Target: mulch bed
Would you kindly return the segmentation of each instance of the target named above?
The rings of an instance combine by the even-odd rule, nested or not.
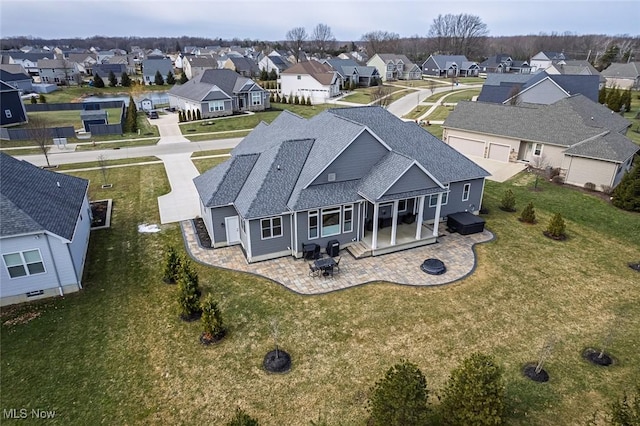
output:
[[[628,265],[631,269],[633,269],[638,272],[640,272],[640,262],[629,262]]]
[[[600,357],[601,351],[592,348],[588,348],[583,351],[582,356],[585,360],[587,360],[596,365],[603,366],[609,366],[613,364],[613,358],[606,353],[602,353]]]
[[[194,218],[193,221],[194,226],[199,243],[203,248],[212,248],[212,242],[208,233],[205,226],[203,218]]]
[[[92,227],[99,227],[106,226],[107,215],[108,207],[108,203],[107,199],[102,201],[98,201],[90,203],[92,215],[93,216],[92,223]]]
[[[267,371],[275,373],[284,373],[289,371],[291,367],[291,359],[290,355],[286,352],[280,349],[274,350],[267,353],[263,361],[263,366]]]
[[[543,231],[543,234],[548,238],[558,241],[564,241],[567,239],[567,235],[555,236],[551,235],[549,232],[545,231]]]
[[[181,314],[179,315],[180,319],[186,322],[192,322],[200,319],[202,314],[201,312],[197,312],[190,315],[185,315]]]
[[[529,364],[524,367],[523,371],[523,375],[534,381],[542,383],[549,381],[549,376],[547,372],[542,368],[537,374],[536,369],[536,365]]]
[[[204,332],[202,332],[199,339],[201,344],[207,346],[218,343],[225,337],[226,333],[227,332],[223,330],[223,331],[215,335],[212,335],[208,333]]]

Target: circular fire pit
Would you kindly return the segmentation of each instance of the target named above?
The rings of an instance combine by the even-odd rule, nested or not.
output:
[[[444,264],[440,259],[431,258],[426,260],[422,263],[420,267],[422,271],[428,274],[434,275],[438,275],[442,274],[446,272],[446,268]]]

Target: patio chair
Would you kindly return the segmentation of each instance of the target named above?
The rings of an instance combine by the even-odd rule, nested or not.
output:
[[[323,275],[325,278],[329,277],[333,278],[334,272],[334,266],[330,266],[323,269]]]
[[[309,263],[309,269],[310,269],[308,274],[312,277],[316,277],[320,275],[321,270],[316,267],[313,263]]]
[[[338,271],[336,272],[340,272],[340,269],[339,265],[341,260],[341,256],[337,256],[339,257],[334,258],[335,262],[334,270],[335,269]]]

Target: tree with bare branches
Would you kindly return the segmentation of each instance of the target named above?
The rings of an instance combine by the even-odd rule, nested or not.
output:
[[[394,53],[398,51],[399,43],[399,34],[387,31],[377,30],[365,34],[361,37],[362,41],[366,42],[366,46],[367,52],[370,57],[378,53]]]
[[[47,167],[51,167],[48,155],[51,143],[51,129],[47,126],[47,122],[42,117],[34,116],[29,119],[27,127],[29,138],[35,142],[45,157],[47,165]]]
[[[471,58],[481,48],[484,41],[489,32],[485,23],[478,16],[464,13],[455,15],[451,14],[441,15],[434,19],[428,34],[436,43],[435,50],[442,53],[465,55]]]
[[[311,37],[312,41],[315,51],[321,54],[325,54],[329,50],[333,48],[336,40],[332,32],[331,27],[322,23],[318,23],[314,29]]]
[[[391,100],[392,89],[388,86],[383,86],[385,85],[380,84],[374,90],[370,92],[371,104],[379,106],[386,108],[390,104]]]
[[[296,63],[299,62],[299,56],[308,38],[308,35],[304,27],[295,27],[287,32],[286,35],[287,44],[292,51],[295,57]]]

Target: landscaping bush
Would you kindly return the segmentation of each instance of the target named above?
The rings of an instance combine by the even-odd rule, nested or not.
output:
[[[181,260],[177,252],[173,246],[169,246],[165,254],[165,264],[163,277],[163,281],[167,283],[176,283],[179,277],[181,270]]]
[[[550,180],[554,183],[560,185],[564,184],[564,179],[563,177],[558,175],[559,176],[555,176]]]
[[[635,394],[630,396],[625,391],[621,400],[617,400],[609,406],[609,411],[607,414],[607,419],[612,426],[631,426],[640,425],[640,385],[636,385]]]
[[[559,168],[553,168],[553,167],[549,169],[549,179],[552,179],[560,175],[561,171],[561,169]]]
[[[565,232],[566,230],[566,226],[564,220],[560,214],[561,213],[556,213],[551,219],[545,232],[548,237],[556,239],[564,239],[566,236]]]
[[[192,121],[192,117],[191,110],[187,110],[187,114],[186,115],[187,121]]]
[[[638,161],[633,170],[625,175],[613,192],[613,197],[612,204],[617,207],[624,210],[640,212],[640,161]]]
[[[596,185],[594,183],[590,182],[586,182],[584,185],[584,189],[590,191],[595,191],[596,187]]]
[[[536,223],[536,219],[534,207],[533,202],[529,202],[522,211],[520,219],[523,222],[532,224]]]
[[[604,194],[611,195],[613,191],[613,187],[609,185],[601,185],[601,190]]]
[[[182,266],[180,276],[178,280],[178,293],[179,313],[181,318],[185,320],[194,320],[200,313],[199,296],[200,298],[199,281],[197,272],[193,267],[191,261],[188,259],[184,258],[180,261]]]
[[[399,364],[392,366],[386,373],[384,378],[378,381],[372,390],[369,402],[372,424],[378,426],[398,426],[426,424],[428,412],[427,402],[428,394],[425,377],[417,366],[403,359]]]
[[[32,96],[31,96],[30,100],[31,104],[37,104],[37,99],[35,95],[34,95]]]
[[[196,111],[196,120],[200,120],[202,119],[201,115],[201,111],[199,109],[197,110]]]
[[[452,425],[498,425],[504,423],[505,405],[505,386],[503,380],[503,368],[498,365],[492,356],[479,353],[475,353],[463,361],[462,365],[453,370],[449,379],[445,386],[440,407],[443,415],[444,423]]]
[[[504,211],[511,212],[515,212],[516,210],[516,203],[515,196],[512,190],[511,189],[507,189],[504,193],[499,207]]]
[[[309,106],[313,105],[312,104],[311,99],[311,97],[309,96],[306,101],[306,105]]]
[[[202,338],[207,342],[219,341],[223,336],[224,338],[225,330],[220,310],[212,294],[208,294],[202,303],[201,308],[202,315],[201,317],[201,321],[203,329],[203,334]]]
[[[44,94],[40,94],[38,98],[38,102],[41,103],[47,103],[47,100]]]
[[[232,420],[225,425],[228,426],[259,426],[258,421],[250,416],[245,412],[241,409],[237,408],[236,413]]]

